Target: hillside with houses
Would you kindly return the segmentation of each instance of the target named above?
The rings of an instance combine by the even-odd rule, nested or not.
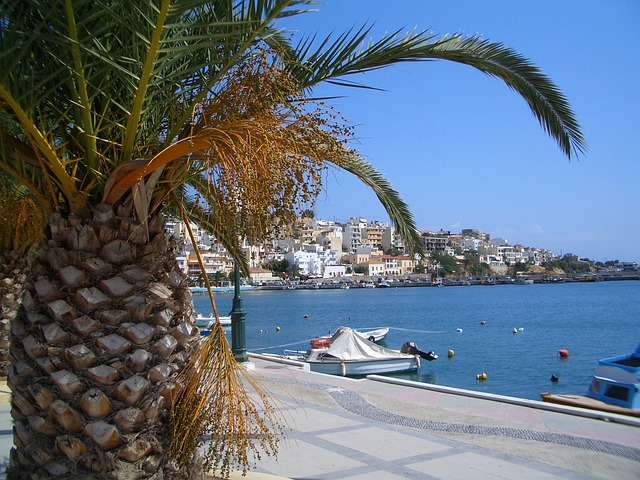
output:
[[[359,217],[352,217],[345,223],[316,219],[311,215],[300,217],[287,233],[274,234],[270,242],[260,245],[244,244],[244,251],[250,267],[251,279],[247,279],[248,283],[262,285],[280,283],[284,281],[334,281],[362,277],[369,279],[409,279],[416,276],[425,281],[449,283],[481,281],[488,278],[513,281],[526,276],[541,281],[550,281],[622,276],[630,278],[638,273],[638,265],[632,262],[595,262],[570,254],[559,257],[549,250],[542,248],[510,244],[507,239],[491,237],[489,233],[474,229],[464,229],[460,232],[424,230],[420,233],[427,256],[423,258],[411,256],[405,252],[404,244],[392,225]],[[206,274],[213,284],[228,282],[234,267],[233,260],[224,247],[210,234],[194,225],[190,225],[202,256]],[[195,285],[201,282],[203,274],[184,224],[169,220],[167,224],[168,233],[176,238],[179,250],[178,261],[181,267]]]

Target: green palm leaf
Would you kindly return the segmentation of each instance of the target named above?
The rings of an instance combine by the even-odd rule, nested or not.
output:
[[[446,60],[471,66],[491,76],[501,79],[509,87],[521,95],[543,128],[558,144],[565,155],[570,158],[572,154],[584,153],[586,145],[576,118],[566,98],[555,84],[536,66],[523,56],[499,43],[493,43],[476,36],[466,37],[460,35],[437,37],[427,32],[414,32],[400,36],[396,34],[386,36],[375,42],[367,40],[370,28],[363,28],[340,35],[333,43],[327,38],[321,42],[317,48],[312,50],[314,38],[310,37],[302,41],[295,50],[287,53],[288,67],[302,88],[309,89],[323,81],[345,86],[357,86],[367,88],[344,77],[379,69],[396,63],[438,60]]]
[[[377,172],[375,168],[354,152],[349,152],[340,158],[331,160],[335,165],[355,176],[373,191],[387,212],[399,235],[404,239],[408,252],[425,256],[422,241],[414,222],[409,208],[401,198],[397,191],[392,188],[390,184],[381,173]]]

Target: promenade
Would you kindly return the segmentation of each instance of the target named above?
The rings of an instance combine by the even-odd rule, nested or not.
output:
[[[640,419],[601,414],[538,402],[421,384],[424,388],[376,376],[359,380],[313,373],[298,365],[280,363],[258,355],[251,355],[251,362],[245,365],[277,401],[290,430],[282,441],[277,458],[263,457],[245,478],[238,471],[231,475],[233,479],[263,480],[276,478],[325,480],[466,479],[625,479],[640,478]],[[6,465],[13,442],[6,385],[0,388],[0,444],[2,463]],[[3,467],[0,479],[5,478]]]
[[[584,410],[532,401],[434,386],[425,389],[392,382],[377,376],[358,380],[309,372],[300,366],[281,364],[257,355],[251,355],[251,370],[280,402],[291,430],[276,459],[264,457],[248,478],[268,478],[272,475],[292,479],[349,479],[353,480],[444,479],[622,479],[640,478],[640,419],[600,414]]]

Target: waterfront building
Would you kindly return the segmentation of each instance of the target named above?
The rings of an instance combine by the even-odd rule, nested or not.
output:
[[[355,253],[357,249],[363,245],[362,240],[362,229],[366,227],[367,223],[366,218],[360,217],[353,217],[344,225],[343,248],[344,250],[350,253]]]
[[[272,271],[261,268],[250,268],[249,270],[251,281],[251,283],[260,283],[258,284],[265,283],[274,282],[280,280],[280,278],[273,275]]]
[[[385,269],[385,263],[376,259],[371,259],[367,261],[358,265],[365,268],[365,275],[370,276],[386,276]]]
[[[405,252],[405,245],[403,240],[397,233],[393,226],[386,226],[382,233],[382,249],[385,253],[393,249],[400,252]]]
[[[445,252],[450,242],[450,232],[441,230],[438,232],[434,232],[426,230],[421,233],[424,248],[426,252],[437,251]]]

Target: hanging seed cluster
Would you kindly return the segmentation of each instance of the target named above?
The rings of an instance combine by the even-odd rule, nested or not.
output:
[[[268,52],[262,52],[233,68],[220,83],[220,89],[194,112],[191,135],[195,142],[205,140],[208,147],[201,155],[193,156],[192,161],[198,163],[209,185],[208,191],[203,200],[210,205],[214,205],[219,223],[225,223],[230,218],[242,218],[243,234],[251,242],[258,242],[273,231],[274,225],[289,225],[314,202],[322,188],[322,176],[329,162],[347,155],[346,141],[352,134],[352,130],[340,116],[324,103],[303,99],[295,82],[281,65],[276,64]]]

